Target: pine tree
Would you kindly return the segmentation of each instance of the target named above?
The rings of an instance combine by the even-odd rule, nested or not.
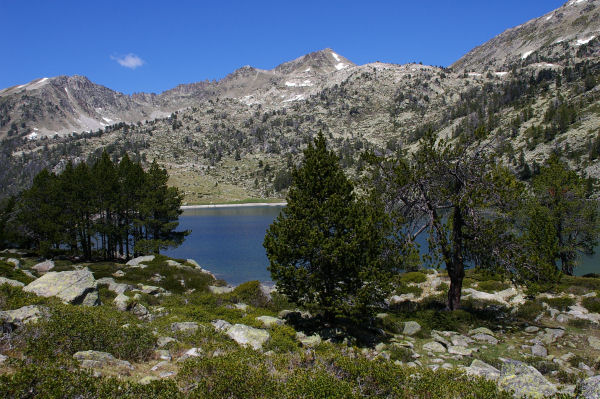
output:
[[[369,315],[374,307],[382,303],[387,293],[388,272],[381,257],[386,241],[387,223],[381,207],[369,206],[365,200],[356,197],[353,185],[345,175],[335,154],[327,149],[324,136],[320,133],[304,152],[303,164],[292,172],[292,183],[287,196],[287,205],[277,219],[268,229],[264,243],[270,263],[269,270],[280,291],[297,304],[308,306],[323,314],[325,318],[331,320],[338,314],[360,316]]]

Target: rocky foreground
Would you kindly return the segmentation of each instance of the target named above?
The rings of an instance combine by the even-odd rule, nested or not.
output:
[[[0,395],[8,397],[24,397],[15,380],[27,380],[31,391],[48,395],[48,385],[38,372],[32,382],[23,377],[40,363],[48,370],[69,370],[69,378],[85,369],[86,386],[107,380],[152,388],[153,397],[194,394],[200,397],[312,397],[301,379],[312,373],[309,380],[324,379],[312,388],[322,397],[422,397],[425,388],[434,397],[514,397],[559,397],[600,398],[600,299],[597,295],[600,279],[565,277],[558,286],[535,296],[521,287],[514,287],[500,277],[469,271],[463,292],[463,310],[451,313],[441,310],[448,282],[444,275],[435,271],[406,273],[396,280],[396,292],[371,326],[357,326],[349,321],[329,326],[305,310],[295,308],[273,289],[252,281],[232,288],[193,261],[150,256],[137,258],[123,264],[109,262],[76,264],[66,260],[40,260],[15,251],[0,258],[0,379]],[[397,380],[357,383],[361,369],[369,370],[367,380],[393,377]],[[244,373],[237,388],[218,379],[231,379]],[[262,390],[249,381],[255,376]],[[90,397],[106,395],[101,389]],[[450,387],[444,381],[460,381]],[[401,391],[397,385],[406,378]]]

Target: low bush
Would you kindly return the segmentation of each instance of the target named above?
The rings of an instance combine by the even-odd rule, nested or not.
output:
[[[14,265],[8,263],[4,261],[0,261],[0,277],[4,277],[9,279],[18,281],[27,284],[34,280],[34,279],[25,274],[21,269],[15,269]]]
[[[66,398],[70,399],[89,398],[163,399],[178,398],[183,398],[176,385],[169,380],[154,381],[146,385],[137,384],[112,378],[101,378],[93,377],[91,373],[73,368],[68,365],[57,364],[27,365],[23,364],[12,374],[0,375],[0,397],[7,399],[28,398]]]
[[[524,304],[519,306],[515,316],[522,319],[530,321],[535,319],[539,315],[545,311],[545,310],[542,304],[536,301],[527,300]]]
[[[292,327],[284,325],[280,326],[276,325],[271,328],[270,334],[270,338],[266,345],[266,350],[271,350],[277,353],[283,353],[295,351],[299,348],[299,342],[295,339],[296,331]]]
[[[250,281],[241,284],[234,289],[230,295],[230,299],[235,302],[242,302],[255,307],[264,307],[269,303],[269,299],[261,289],[261,285],[259,281]]]
[[[546,303],[547,304],[551,307],[557,309],[561,311],[566,311],[569,307],[574,305],[575,304],[575,300],[576,299],[564,296],[563,297],[549,298],[542,298],[541,301]]]
[[[582,302],[582,306],[586,308],[589,312],[596,313],[600,313],[600,298],[596,296],[597,297],[589,297],[583,298]]]
[[[53,301],[53,299],[39,297],[34,294],[22,291],[22,288],[12,286],[7,284],[0,285],[0,309],[4,310],[9,309],[17,309],[24,306],[49,303]]]
[[[425,273],[416,271],[417,272],[406,272],[408,273],[401,274],[399,279],[402,283],[406,284],[410,283],[414,283],[418,284],[427,281],[426,275]]]
[[[409,362],[414,360],[412,356],[412,351],[408,348],[397,345],[392,345],[389,349],[390,359],[393,361]]]
[[[65,305],[57,305],[51,311],[51,316],[48,320],[28,325],[22,331],[19,336],[24,346],[24,352],[29,356],[36,359],[51,359],[62,356],[69,357],[77,351],[92,350],[107,352],[118,358],[133,361],[147,360],[154,349],[156,339],[150,330],[136,326],[137,319],[127,314],[106,306],[94,307],[81,307]],[[123,327],[126,323],[130,326]]]

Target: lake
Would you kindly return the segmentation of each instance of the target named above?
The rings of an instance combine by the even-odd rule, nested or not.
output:
[[[246,281],[257,280],[267,283],[272,283],[267,267],[269,263],[262,245],[267,228],[277,216],[281,210],[283,206],[246,206],[244,207],[222,207],[186,209],[180,217],[180,229],[188,229],[192,232],[180,247],[166,251],[165,255],[177,258],[191,258],[195,260],[204,268],[214,273],[216,277],[224,280],[231,284],[236,285]],[[600,272],[600,247],[594,256],[584,256],[575,270],[577,275]],[[426,242],[422,236],[422,249],[426,249]]]

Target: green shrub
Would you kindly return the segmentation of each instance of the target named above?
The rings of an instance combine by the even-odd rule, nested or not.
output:
[[[415,272],[411,272],[405,273],[400,275],[400,280],[401,282],[406,284],[411,283],[417,283],[415,284],[423,283],[427,280],[426,275],[422,272],[417,272],[419,271]]]
[[[154,381],[147,385],[137,384],[112,378],[95,378],[88,372],[72,368],[67,365],[57,364],[28,365],[22,364],[13,374],[0,375],[0,397],[8,399],[27,398],[102,398],[155,399],[183,398],[176,385],[170,380]]]
[[[511,287],[511,285],[507,283],[502,281],[491,280],[487,280],[478,283],[478,290],[490,293],[501,291]]]
[[[24,352],[31,357],[39,359],[50,359],[61,356],[69,357],[77,351],[92,350],[107,352],[118,358],[134,361],[147,360],[153,351],[156,339],[150,330],[136,326],[137,319],[106,306],[94,307],[81,307],[65,305],[57,305],[52,311],[51,317],[47,320],[26,326],[21,333],[21,337],[24,342]],[[122,326],[130,323],[128,327]]]
[[[22,288],[12,286],[7,284],[0,285],[0,309],[17,309],[24,306],[39,304],[43,304],[55,301],[55,299],[49,298],[39,297],[34,294],[22,291]]]
[[[582,329],[596,329],[597,327],[596,323],[593,322],[589,320],[581,319],[571,319],[568,321],[568,325],[575,328]]]
[[[395,292],[397,295],[408,294],[412,293],[416,298],[420,297],[423,291],[424,290],[420,287],[413,285],[408,285],[401,283],[396,287]]]
[[[541,374],[547,375],[554,371],[556,371],[560,368],[558,364],[547,360],[543,358],[535,357],[527,360],[527,363],[537,369]]]
[[[241,349],[217,357],[188,359],[184,363],[177,376],[179,383],[190,391],[192,397],[207,398],[260,398],[277,397],[276,393],[277,383],[267,366],[264,356],[250,349]]]
[[[402,362],[409,362],[413,360],[412,353],[412,351],[408,348],[397,345],[392,345],[389,349],[390,358],[393,362],[394,361],[398,360]]]
[[[589,297],[583,298],[582,302],[582,306],[586,308],[589,312],[596,313],[600,313],[600,298],[596,296],[597,297]]]
[[[268,304],[269,298],[262,292],[260,281],[250,281],[241,284],[234,289],[230,296],[231,300],[235,302],[242,302],[250,305],[256,307],[264,307]]]
[[[266,346],[266,350],[271,350],[277,353],[281,353],[290,352],[294,351],[298,349],[299,345],[295,338],[296,332],[292,327],[284,325],[280,326],[275,324],[271,329],[270,334],[270,338]]]
[[[444,293],[448,292],[449,288],[449,284],[445,282],[442,282],[442,283],[438,285],[437,290],[438,292],[442,292]]]
[[[14,265],[8,263],[4,261],[0,261],[0,277],[4,277],[9,279],[18,281],[27,284],[34,280],[34,279],[25,274],[21,269],[15,269]]]
[[[539,314],[543,313],[545,309],[539,302],[527,300],[524,304],[520,305],[515,315],[519,318],[527,320],[534,320]]]
[[[569,307],[574,305],[576,301],[572,298],[562,296],[564,297],[548,298],[542,298],[541,301],[546,303],[551,307],[557,309],[561,311],[566,311]]]
[[[559,292],[571,293],[577,295],[582,295],[590,292],[591,291],[600,291],[600,279],[591,277],[582,277],[562,275],[559,284],[554,288],[554,292],[561,293]]]
[[[289,379],[285,385],[285,389],[282,390],[284,395],[283,398],[288,399],[304,398],[319,399],[341,399],[360,398],[353,391],[351,384],[345,381],[341,381],[334,376],[319,369],[303,370],[297,372]]]

